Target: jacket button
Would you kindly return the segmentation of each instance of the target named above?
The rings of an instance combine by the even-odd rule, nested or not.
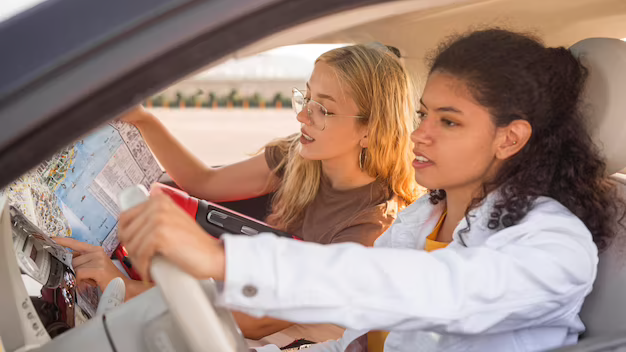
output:
[[[246,297],[253,297],[257,294],[258,290],[255,286],[251,285],[245,285],[243,288],[243,295]]]

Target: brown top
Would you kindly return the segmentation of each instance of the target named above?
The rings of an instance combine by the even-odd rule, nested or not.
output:
[[[305,211],[302,226],[287,230],[290,234],[295,235],[307,241],[325,244],[345,242],[356,242],[368,246],[372,246],[375,240],[395,221],[401,200],[381,181],[377,180],[369,184],[349,190],[334,190],[326,177],[322,177],[319,192]],[[265,148],[265,156],[268,166],[280,177],[284,177],[284,170],[274,170],[280,163],[285,156],[279,147],[271,146]]]

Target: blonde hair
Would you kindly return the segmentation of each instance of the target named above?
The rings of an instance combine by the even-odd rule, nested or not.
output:
[[[412,159],[410,136],[415,124],[414,89],[404,68],[396,56],[382,45],[368,45],[358,44],[334,49],[321,55],[315,62],[324,62],[334,69],[340,81],[345,83],[359,110],[359,114],[368,118],[358,120],[368,126],[368,146],[363,169],[368,175],[384,182],[392,192],[401,198],[407,204],[411,204],[418,196],[421,191],[414,178],[414,170],[411,165]],[[272,211],[267,220],[268,223],[282,230],[288,230],[301,223],[305,209],[314,199],[318,192],[322,175],[321,161],[304,159],[300,154],[299,136],[274,141],[267,145],[279,148],[285,157],[275,170],[284,169],[284,174],[272,202]]]

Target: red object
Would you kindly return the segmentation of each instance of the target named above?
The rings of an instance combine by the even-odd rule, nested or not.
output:
[[[195,220],[198,212],[200,200],[181,190],[159,183],[152,183],[150,192],[151,194],[158,190],[170,196],[174,201],[179,206]],[[131,279],[137,280],[141,280],[140,275],[133,269],[132,264],[128,258],[128,254],[124,247],[120,243],[111,257],[119,260]],[[224,211],[232,213],[260,224],[267,225],[259,221],[220,206],[216,204],[210,203],[213,206]],[[292,239],[303,240],[295,236],[292,236]]]
[[[140,276],[134,269],[128,257],[128,254],[124,247],[120,243],[113,253],[112,257],[115,259],[119,260],[119,261],[131,279],[136,280],[141,280]]]
[[[181,190],[159,183],[154,183],[151,187],[150,194],[157,189],[167,194],[168,195],[195,220],[197,217],[199,206],[199,199],[191,196],[187,193]],[[239,216],[260,224],[267,226],[265,223],[245,215],[226,208],[217,204],[209,203],[214,207]],[[298,240],[303,240],[293,234],[292,238]]]
[[[171,197],[177,205],[178,205],[194,219],[196,219],[197,214],[198,210],[199,200],[196,198],[191,196],[187,193],[181,190],[159,183],[154,183],[151,187],[150,193],[152,194],[157,189]]]

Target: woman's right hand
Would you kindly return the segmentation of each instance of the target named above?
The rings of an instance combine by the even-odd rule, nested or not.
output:
[[[91,245],[71,238],[55,237],[53,239],[56,243],[73,251],[73,257],[72,264],[76,273],[76,279],[80,282],[86,282],[92,285],[97,285],[103,290],[106,288],[110,281],[117,277],[125,278],[121,271],[114,265],[112,261],[105,253],[102,247]]]
[[[77,281],[92,286],[98,286],[103,292],[113,279],[119,277],[124,280],[126,288],[126,293],[125,300],[128,300],[138,295],[151,288],[154,284],[133,280],[125,276],[105,253],[102,247],[95,246],[66,237],[53,237],[56,243],[73,251],[73,256],[72,265],[75,272]]]
[[[118,121],[131,124],[138,128],[144,140],[161,165],[176,183],[181,188],[192,195],[199,198],[214,201],[223,201],[253,198],[271,192],[278,183],[278,178],[273,175],[268,165],[264,154],[260,154],[247,160],[235,164],[214,168],[209,167],[191,153],[168,131],[166,127],[156,115],[140,106],[136,106],[119,116]],[[212,131],[206,131],[205,143],[211,140]],[[216,150],[222,146],[216,145]]]
[[[120,121],[132,124],[136,126],[140,124],[153,118],[153,115],[146,110],[141,104],[129,110],[118,118]]]
[[[222,242],[210,236],[180,207],[167,195],[161,192],[153,193],[147,201],[133,208],[122,213],[119,220],[119,238],[128,252],[135,270],[145,279],[150,279],[150,268],[152,260],[156,255],[161,255],[182,270],[200,280],[212,278],[223,282],[225,275],[225,250]]]

